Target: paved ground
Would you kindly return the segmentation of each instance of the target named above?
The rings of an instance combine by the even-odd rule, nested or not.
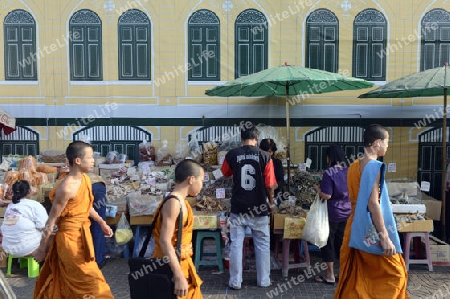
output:
[[[260,288],[256,286],[256,273],[250,270],[245,272],[243,285],[241,291],[227,290],[228,273],[216,274],[215,268],[202,267],[199,274],[204,281],[202,291],[204,299],[228,299],[243,298],[247,299],[266,298],[276,298],[280,299],[295,298],[333,298],[335,287],[316,282],[307,276],[303,269],[289,270],[289,278],[283,278],[280,270],[272,271],[273,284],[271,288]],[[450,298],[450,267],[435,267],[433,272],[428,272],[426,265],[412,265],[408,285],[408,290],[412,299],[418,298],[431,299]],[[126,259],[121,258],[117,259],[110,259],[102,270],[116,298],[125,299],[129,298],[128,277],[127,275],[129,271]],[[17,265],[13,265],[12,277],[6,277],[7,282],[11,285],[18,299],[27,299],[32,297],[35,279],[27,278],[26,269],[19,270]],[[305,277],[305,281],[300,283],[296,279],[300,276]],[[320,260],[316,257],[313,257],[312,265]],[[4,274],[7,269],[3,269]]]

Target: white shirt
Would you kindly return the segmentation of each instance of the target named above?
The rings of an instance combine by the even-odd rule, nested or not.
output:
[[[37,229],[44,229],[48,216],[46,210],[40,203],[33,200],[25,199],[21,199],[19,203],[16,204],[10,203],[5,212],[3,223],[1,227],[2,235],[2,246],[5,252],[18,256],[25,256],[29,255],[38,248],[42,237],[42,232]]]

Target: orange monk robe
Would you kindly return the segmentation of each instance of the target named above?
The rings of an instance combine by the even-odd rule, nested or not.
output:
[[[360,184],[361,175],[359,159],[349,167],[347,179],[350,200],[352,205],[352,212],[348,219],[340,252],[340,269],[339,282],[335,294],[335,299],[392,299],[396,298],[401,299],[409,298],[406,289],[408,275],[406,269],[404,259],[400,253],[390,257],[366,253],[360,250],[354,249],[348,246],[350,238],[351,230]]]
[[[193,223],[194,219],[193,213],[189,203],[185,199],[185,203],[187,208],[187,215],[183,215],[183,225],[181,247],[181,261],[180,263],[181,269],[189,285],[188,294],[183,297],[178,297],[185,299],[199,299],[203,298],[200,289],[202,281],[198,275],[192,260],[193,251],[192,246]],[[162,258],[165,256],[160,247],[159,244],[160,233],[162,224],[162,217],[161,213],[153,231],[153,235],[156,245],[153,257]],[[178,221],[177,221],[174,234],[172,238],[172,243],[174,247],[176,247],[178,228]],[[160,206],[158,210],[162,207]]]
[[[83,174],[82,181],[76,196],[69,200],[58,221],[58,230],[51,243],[45,262],[37,279],[34,292],[34,299],[68,299],[83,298],[110,299],[114,298],[107,283],[106,282],[94,259],[94,253],[93,242],[90,230],[89,212],[93,202],[93,197],[91,187],[91,181],[87,175]],[[50,199],[53,201],[57,187],[50,192]]]

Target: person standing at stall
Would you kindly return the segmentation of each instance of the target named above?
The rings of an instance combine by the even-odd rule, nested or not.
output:
[[[272,160],[268,153],[258,148],[258,129],[252,124],[247,122],[246,126],[241,128],[241,136],[242,146],[231,150],[226,155],[221,170],[225,177],[233,176],[233,185],[231,201],[230,226],[230,237],[231,241],[230,252],[230,271],[229,288],[237,290],[241,288],[242,278],[242,260],[243,244],[246,228],[251,229],[253,238],[257,273],[257,285],[261,287],[267,287],[271,285],[270,274],[270,234],[268,212],[273,210],[273,203],[274,191],[277,187]]]
[[[275,200],[279,200],[283,199],[283,188],[285,184],[284,177],[284,171],[282,163],[282,161],[274,156],[277,150],[277,148],[276,144],[273,139],[263,139],[260,143],[260,149],[269,153],[273,162],[275,176],[278,187],[274,192],[274,196]]]
[[[327,204],[329,224],[329,236],[326,245],[321,248],[322,261],[327,264],[326,275],[314,277],[316,281],[331,285],[335,285],[334,262],[339,255],[347,220],[351,212],[351,204],[348,196],[347,179],[347,166],[345,162],[345,155],[341,146],[337,145],[331,145],[326,152],[326,157],[329,168],[325,170],[322,180],[320,184],[319,196],[323,199],[327,200]]]
[[[73,141],[66,150],[70,170],[66,178],[59,182],[57,186],[51,191],[49,196],[53,203],[39,248],[32,254],[37,262],[45,261],[35,285],[34,294],[34,299],[58,298],[65,299],[80,298],[113,299],[110,288],[95,261],[92,236],[89,228],[90,224],[89,217],[98,222],[107,238],[113,235],[112,230],[93,208],[92,183],[86,174],[94,165],[94,156],[92,147],[87,143],[80,141]]]

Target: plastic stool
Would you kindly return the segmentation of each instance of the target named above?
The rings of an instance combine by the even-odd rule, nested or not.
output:
[[[197,231],[195,250],[195,267],[198,272],[200,265],[217,265],[219,268],[219,272],[223,272],[224,270],[222,258],[221,237],[220,231]],[[211,238],[215,239],[216,247],[216,253],[203,253],[203,240],[207,238]],[[215,256],[217,260],[211,261],[203,261],[202,258],[204,256]]]
[[[433,271],[433,267],[431,258],[429,240],[429,233],[427,232],[406,232],[408,233],[404,233],[404,250],[403,248],[405,262],[406,266],[406,270],[409,271],[409,264],[428,264],[429,271]],[[410,251],[411,239],[415,237],[423,237],[425,241],[425,250],[426,258],[424,259],[411,259],[410,256]]]
[[[40,267],[38,262],[36,262],[32,256],[24,257],[20,257],[9,254],[8,256],[8,260],[7,271],[6,275],[10,276],[11,274],[12,260],[14,258],[18,258],[20,262],[20,269],[27,267],[28,267],[28,277],[30,278],[34,278],[38,276],[39,275]]]

